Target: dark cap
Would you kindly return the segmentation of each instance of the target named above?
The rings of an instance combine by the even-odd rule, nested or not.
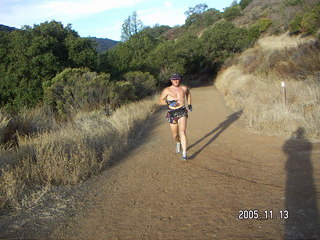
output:
[[[182,79],[181,75],[180,75],[176,73],[174,74],[170,77],[170,80],[181,80]]]

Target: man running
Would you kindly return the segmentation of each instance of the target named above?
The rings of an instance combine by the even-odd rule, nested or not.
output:
[[[191,98],[191,94],[189,90],[186,86],[182,86],[181,83],[182,77],[178,74],[173,74],[170,79],[172,84],[170,87],[165,88],[162,92],[160,96],[160,105],[168,105],[168,112],[166,117],[170,124],[171,131],[174,139],[176,142],[176,153],[181,153],[181,147],[182,149],[182,160],[187,160],[187,152],[186,154],[187,146],[187,139],[186,132],[188,112],[185,105],[187,99],[187,102],[189,111],[192,111]]]

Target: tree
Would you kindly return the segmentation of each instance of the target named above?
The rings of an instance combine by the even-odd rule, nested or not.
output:
[[[186,72],[185,66],[186,64],[186,60],[183,55],[181,51],[177,47],[176,43],[170,40],[161,43],[149,54],[146,62],[149,63],[149,68],[148,68],[153,75],[158,77],[159,80],[163,83],[169,79],[170,75],[176,72],[182,74]]]
[[[186,22],[185,20],[185,25],[187,28],[192,24],[202,18],[202,16],[201,14],[205,12],[208,8],[208,5],[204,3],[200,4],[198,4],[194,7],[189,7],[189,10],[185,12],[185,14],[187,17]]]
[[[146,59],[149,54],[157,45],[159,40],[156,39],[144,31],[142,31],[132,36],[128,41],[119,43],[118,45],[111,49],[105,54],[104,59],[100,59],[99,66],[103,66],[106,68],[102,71],[110,72],[112,74],[112,78],[119,78],[123,74],[130,71],[136,71],[140,70],[145,71],[148,64]],[[100,67],[100,71],[102,70]]]
[[[200,40],[200,44],[202,48],[202,55],[207,59],[208,63],[223,62],[227,58],[231,56],[236,53],[240,52],[249,47],[253,44],[256,39],[252,38],[249,34],[248,29],[236,27],[235,25],[228,21],[224,21],[216,24],[213,28],[206,30]]]
[[[49,81],[58,73],[67,67],[91,67],[95,66],[96,54],[94,47],[89,40],[83,39],[68,25],[65,28],[60,22],[52,21],[34,25],[33,28],[29,26],[24,26],[22,30],[15,30],[5,35],[5,38],[0,40],[0,58],[1,62],[0,73],[0,96],[1,106],[6,105],[11,106],[15,109],[19,109],[23,106],[32,107],[42,100],[43,96],[43,83]]]
[[[121,40],[124,41],[126,41],[130,39],[130,37],[136,34],[142,30],[143,28],[143,24],[141,20],[137,19],[137,14],[135,10],[124,22],[122,26],[121,36]]]
[[[208,9],[208,5],[205,3],[200,3],[202,4],[198,4],[194,7],[189,7],[188,11],[185,12],[185,15],[188,17],[192,16],[194,14],[200,14],[204,12]]]

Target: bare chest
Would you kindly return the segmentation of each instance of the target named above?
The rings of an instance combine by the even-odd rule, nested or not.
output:
[[[185,92],[183,88],[181,87],[177,88],[174,88],[176,89],[170,88],[168,90],[168,96],[169,100],[176,99],[183,99],[185,95]]]

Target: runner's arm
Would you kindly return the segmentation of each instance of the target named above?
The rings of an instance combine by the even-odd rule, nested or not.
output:
[[[186,96],[188,105],[191,105],[192,104],[191,101],[192,103],[191,98],[191,93],[189,88],[187,88],[186,92]]]
[[[168,94],[167,91],[167,89],[164,89],[161,94],[160,96],[159,103],[161,105],[167,105],[166,99]]]

